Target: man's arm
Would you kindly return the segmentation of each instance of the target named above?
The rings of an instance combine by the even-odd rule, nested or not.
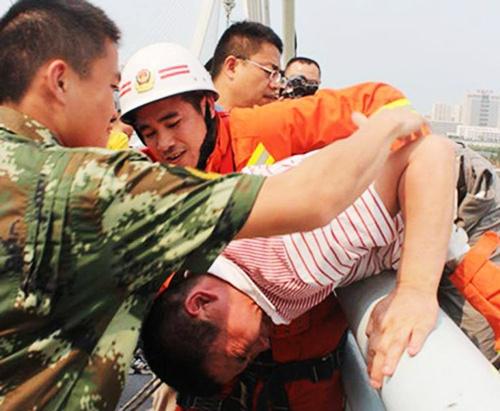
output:
[[[421,348],[427,336],[432,330],[436,322],[438,310],[437,289],[444,265],[451,231],[455,183],[456,183],[454,153],[452,143],[448,140],[434,136],[431,138],[421,139],[411,146],[401,149],[407,151],[407,164],[399,181],[398,197],[405,222],[404,240],[396,287],[388,296],[376,305],[367,328],[369,338],[368,355],[368,368],[373,386],[377,388],[381,387],[384,376],[392,375],[400,358],[406,347],[410,355],[415,355]],[[384,187],[376,187],[378,191],[383,191]]]
[[[334,141],[350,137],[358,127],[351,117],[353,112],[359,112],[369,117],[382,108],[392,104],[410,104],[403,94],[392,86],[381,83],[365,83],[342,89],[321,89],[315,95],[297,99],[286,100],[251,108],[236,108],[232,110],[229,119],[235,155],[235,163],[238,171],[247,165],[253,151],[261,142],[269,154],[276,160],[280,160],[291,155],[300,154],[324,147]]]
[[[356,121],[364,124],[348,139],[337,142],[321,150],[316,154],[304,160],[300,165],[285,173],[266,179],[246,223],[238,234],[238,238],[275,235],[310,230],[327,224],[357,198],[376,177],[389,154],[392,142],[398,137],[408,135],[420,129],[423,123],[421,116],[406,109],[394,109],[380,112],[365,122],[360,114]]]

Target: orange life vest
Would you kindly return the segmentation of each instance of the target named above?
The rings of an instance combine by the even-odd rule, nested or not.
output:
[[[343,353],[333,349],[344,350],[339,345],[347,328],[347,323],[337,299],[333,295],[297,319],[288,326],[275,326],[271,342],[271,347],[274,361],[279,364],[287,364],[301,362],[305,367],[311,359],[324,359],[324,361],[337,361],[332,370],[327,369],[327,364],[323,365],[327,374],[323,376],[317,375],[323,364],[313,366],[319,371],[313,371],[313,375],[296,379],[284,383],[290,409],[294,411],[323,410],[343,410],[344,395],[340,380],[340,373],[338,369]],[[331,354],[335,358],[327,358]]]
[[[495,334],[495,349],[500,352],[500,267],[489,260],[490,256],[500,245],[500,236],[492,231],[488,231],[481,236],[478,241],[463,258],[451,276],[450,280],[472,305],[477,310],[485,317],[491,326]]]
[[[278,410],[308,411],[313,410],[343,411],[344,395],[340,380],[339,368],[343,352],[343,344],[339,344],[343,339],[347,325],[337,300],[332,295],[287,326],[274,326],[271,341],[272,358],[268,358],[270,353],[259,356],[227,391],[223,398],[204,398],[179,395],[179,401],[185,408],[178,404],[177,410],[197,411],[201,409],[208,410],[233,411],[247,410],[251,411]]]

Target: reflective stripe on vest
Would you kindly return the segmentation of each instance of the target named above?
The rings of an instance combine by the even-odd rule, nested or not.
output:
[[[260,165],[272,165],[275,161],[274,157],[267,151],[263,143],[259,143],[256,149],[255,149],[247,163],[247,166]]]
[[[380,111],[384,109],[391,109],[399,107],[410,107],[412,106],[410,101],[406,98],[401,98],[386,104],[381,107],[378,111]]]

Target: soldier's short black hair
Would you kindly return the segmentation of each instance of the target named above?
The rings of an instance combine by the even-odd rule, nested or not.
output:
[[[116,43],[120,40],[120,31],[114,22],[99,8],[84,0],[20,0],[13,4],[0,21],[0,103],[10,102],[18,103],[27,91],[36,73],[41,66],[52,59],[59,58],[65,61],[83,78],[89,74],[91,62],[105,54],[106,40]]]
[[[142,326],[141,335],[144,356],[151,369],[161,380],[181,393],[188,395],[203,396],[209,396],[219,393],[223,387],[208,374],[206,367],[209,351],[219,333],[218,328],[212,323],[190,317],[184,308],[185,299],[189,292],[199,280],[200,276],[192,276],[169,288],[156,298]]]
[[[305,64],[314,65],[318,68],[319,73],[321,78],[321,70],[320,66],[318,62],[308,57],[297,56],[292,58],[287,62],[285,69],[285,72],[293,63],[297,62]]]
[[[215,49],[211,67],[211,74],[214,79],[220,74],[222,67],[226,58],[231,55],[243,58],[248,58],[254,54],[258,53],[264,43],[268,43],[275,46],[279,50],[280,54],[283,52],[283,43],[279,36],[269,27],[257,22],[243,21],[232,24],[222,35]]]

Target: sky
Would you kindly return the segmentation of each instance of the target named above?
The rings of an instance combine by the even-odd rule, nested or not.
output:
[[[339,88],[366,81],[383,81],[398,87],[409,97],[416,109],[425,114],[430,112],[433,103],[442,102],[452,104],[461,103],[466,92],[478,89],[488,89],[500,93],[500,0],[295,0],[295,15],[298,46],[298,54],[314,58],[322,65],[323,86]],[[93,0],[94,4],[101,6],[118,24],[124,33],[120,50],[122,63],[138,48],[157,41],[174,41],[189,47],[205,0]],[[217,38],[227,25],[221,9],[218,24],[213,18],[208,44],[203,53],[203,60],[210,53]],[[281,0],[271,0],[271,25],[281,36]],[[237,0],[239,4],[231,15],[231,20],[238,20],[244,17],[241,1]],[[0,0],[0,13],[4,13],[10,5],[11,0]]]

